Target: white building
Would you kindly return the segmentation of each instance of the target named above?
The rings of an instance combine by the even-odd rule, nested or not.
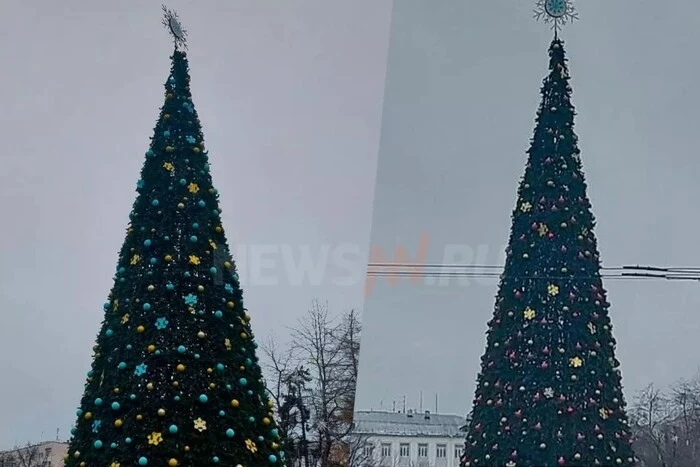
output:
[[[67,451],[68,447],[67,443],[55,441],[53,442],[45,442],[27,446],[7,451],[0,451],[0,467],[64,467],[64,462],[63,458]]]
[[[403,413],[365,411],[357,411],[354,417],[354,435],[365,443],[363,455],[374,460],[369,464],[381,467],[458,467],[460,457],[463,451],[465,434],[462,430],[466,420],[462,416],[426,413],[418,414],[411,411]]]

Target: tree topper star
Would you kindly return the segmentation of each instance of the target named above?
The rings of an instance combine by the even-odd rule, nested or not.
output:
[[[570,23],[578,19],[578,13],[573,4],[573,0],[537,0],[534,12],[534,19],[541,20],[545,23],[551,25],[551,29],[557,34],[565,24]]]
[[[162,24],[166,27],[173,38],[174,44],[176,49],[187,49],[186,39],[187,41],[187,32],[182,25],[176,12],[170,10],[164,5],[161,6],[164,13]]]

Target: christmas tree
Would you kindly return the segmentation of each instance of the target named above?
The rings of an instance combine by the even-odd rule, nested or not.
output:
[[[189,68],[186,53],[176,46],[165,88],[165,99],[137,186],[138,195],[130,215],[130,223],[118,262],[114,285],[104,308],[105,317],[94,348],[94,355],[66,458],[66,466],[200,466],[216,464],[246,467],[283,464],[280,439],[256,355],[256,347],[234,262],[230,256],[221,220],[217,191],[213,187],[200,123],[191,98]],[[177,42],[182,47],[184,34],[174,13],[166,11],[166,21]]]
[[[461,466],[547,467],[556,466],[632,465],[634,460],[611,324],[608,313],[609,304],[601,280],[599,255],[593,230],[595,223],[586,189],[574,127],[574,108],[570,101],[571,90],[563,42],[555,37],[549,49],[549,72],[541,90],[542,97],[524,176],[519,187],[517,205],[512,216],[512,226],[504,271],[502,275],[493,317],[488,324],[486,352],[483,356]]]

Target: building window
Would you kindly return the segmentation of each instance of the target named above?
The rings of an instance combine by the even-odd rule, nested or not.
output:
[[[439,458],[446,458],[447,445],[443,444],[438,444],[436,450],[436,457]]]
[[[428,456],[428,445],[426,444],[419,444],[418,447],[418,457],[421,458],[427,458]]]
[[[381,448],[381,453],[382,457],[390,457],[391,455],[391,444],[387,443],[382,443]]]
[[[365,457],[370,457],[372,456],[373,448],[374,448],[372,444],[370,443],[368,443],[364,445],[363,452]]]
[[[410,445],[407,443],[401,443],[400,446],[400,457],[409,457],[410,453]]]
[[[456,445],[454,450],[455,458],[461,458],[463,451],[463,446],[459,445]]]

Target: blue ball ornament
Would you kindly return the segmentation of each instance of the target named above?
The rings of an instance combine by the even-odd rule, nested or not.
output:
[[[220,410],[219,412],[219,416],[223,417],[224,416],[226,415],[225,412],[226,411]]]
[[[217,272],[218,271],[216,267],[211,267],[209,271],[211,273],[209,274],[215,275]]]
[[[129,343],[126,347],[127,350],[132,350],[133,346],[130,344]]]
[[[270,431],[271,436],[277,438],[279,437],[279,434],[278,429],[275,428]]]
[[[199,227],[200,227],[198,223],[193,223],[192,226],[193,229],[199,229]]]
[[[155,155],[153,151],[149,149],[146,153],[145,152],[146,157],[153,157]]]
[[[118,446],[118,444],[114,442],[112,444],[111,442],[110,448],[112,449],[116,449]]]
[[[186,347],[182,345],[178,346],[178,349],[177,349],[180,354],[184,354],[186,351]]]
[[[250,423],[254,423],[255,422],[255,418],[252,416],[251,415],[248,419],[249,424]]]
[[[127,444],[131,444],[133,440],[131,439],[133,438],[128,437],[126,438],[125,439],[125,443]]]
[[[131,394],[129,397],[130,400],[132,401],[136,400],[137,396],[135,394]]]
[[[173,400],[177,402],[179,402],[181,399],[179,395],[175,395],[177,396],[174,396]]]
[[[83,411],[82,409],[78,409],[76,412],[76,414],[79,418],[80,417],[83,415]]]
[[[166,130],[163,132],[163,136],[168,137],[170,137],[171,134],[169,130]]]
[[[247,394],[251,396],[253,395],[253,391],[252,390],[249,390],[248,389]]]
[[[146,457],[140,457],[138,461],[140,466],[146,466],[148,463],[148,461]]]
[[[158,261],[157,258],[153,257],[149,259],[149,261],[151,265],[155,265],[157,262]]]
[[[247,379],[245,378],[240,378],[239,380],[239,384],[242,386],[246,386],[248,383]]]
[[[216,366],[218,371],[223,371],[225,367],[224,366],[222,363],[218,363]]]
[[[198,241],[198,240],[197,236],[193,235],[190,237],[190,241],[194,243]]]
[[[229,428],[226,432],[226,436],[230,438],[233,438],[235,434],[234,430]]]
[[[263,443],[264,441],[264,437],[262,436],[258,436],[257,439],[260,443]]]
[[[163,237],[164,241],[170,241],[170,237],[169,236],[165,236]]]
[[[97,449],[101,449],[103,446],[103,444],[101,440],[96,440],[93,444],[93,446]]]
[[[185,271],[184,273],[184,277],[189,278],[191,275],[189,271]]]
[[[101,406],[103,402],[104,401],[100,398],[96,398],[98,399],[95,399],[94,404],[97,406]]]
[[[250,358],[246,358],[246,360],[244,362],[245,366],[249,366],[252,365],[252,360]]]
[[[215,456],[212,458],[212,462],[214,463],[218,463],[220,459],[218,458],[220,457]]]
[[[144,244],[145,247],[150,247],[152,245],[152,241],[150,239],[146,239],[143,244]]]
[[[174,284],[170,283],[167,283],[166,285],[166,289],[169,291],[171,291],[175,289],[175,288]]]
[[[157,356],[160,356],[161,355],[161,351],[158,349],[153,353]]]
[[[118,369],[122,370],[126,369],[127,366],[125,362],[120,362],[118,365]]]
[[[144,303],[143,306],[143,310],[145,311],[149,311],[151,309],[151,305],[148,303]]]
[[[221,319],[223,317],[223,313],[221,311],[217,310],[215,313],[215,317],[219,319]]]
[[[169,428],[169,433],[172,434],[177,434],[178,430],[178,427],[175,425],[171,425]]]
[[[111,337],[113,334],[113,330],[111,329],[107,329],[105,333],[106,337]]]
[[[196,353],[195,355],[194,353],[194,358],[198,360],[199,358],[200,360],[200,354]]]
[[[108,310],[110,308],[111,304],[109,302],[105,302],[103,305],[103,309],[106,310]]]
[[[198,206],[201,208],[205,207],[206,205],[206,203],[202,200],[201,200],[198,202]]]
[[[203,394],[199,396],[199,401],[202,403],[206,403],[208,401],[208,397],[204,394]]]
[[[183,178],[179,180],[180,185],[184,185],[183,186],[187,184],[187,183],[186,179]]]
[[[155,200],[152,200],[151,204],[153,205],[151,206],[158,207],[159,205],[159,201],[158,199],[154,199]]]
[[[272,464],[273,464],[277,462],[277,458],[276,456],[271,454],[270,456],[269,454],[268,461]]]
[[[219,215],[219,211],[217,210],[213,210],[212,213],[215,217]]]
[[[71,435],[75,435],[77,433],[77,429],[76,427],[72,427],[70,431]]]

